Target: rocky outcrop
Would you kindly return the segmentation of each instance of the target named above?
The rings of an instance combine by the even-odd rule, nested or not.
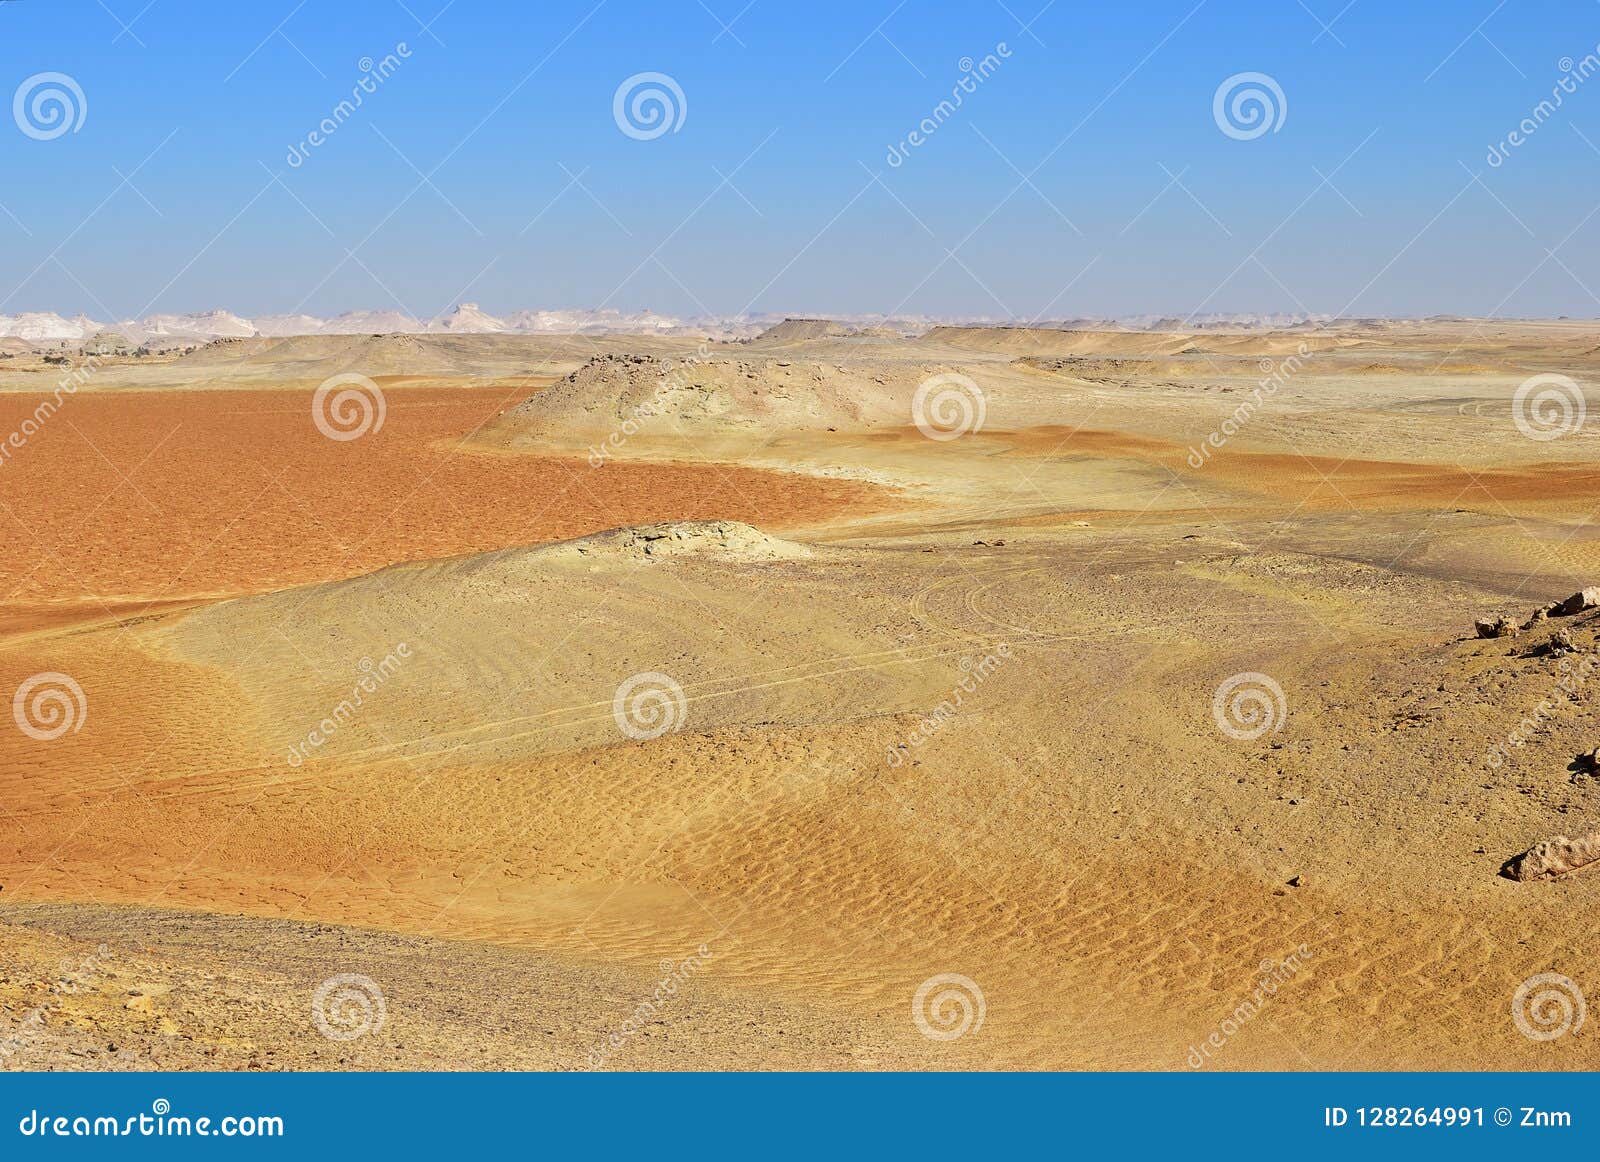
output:
[[[806,558],[813,553],[808,546],[771,536],[752,526],[738,521],[716,520],[712,521],[685,521],[619,528],[575,540],[523,550],[546,559],[599,558],[650,560],[686,556],[702,556],[735,560],[773,560]]]
[[[1551,612],[1558,616],[1571,616],[1600,606],[1600,587],[1588,587],[1577,592],[1558,604]]]
[[[1559,836],[1539,842],[1527,851],[1508,861],[1502,869],[1502,875],[1521,882],[1556,879],[1600,860],[1600,832],[1575,839]]]

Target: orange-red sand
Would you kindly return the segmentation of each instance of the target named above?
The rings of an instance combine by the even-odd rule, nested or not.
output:
[[[467,434],[529,394],[522,384],[498,388],[390,388],[382,430],[343,442],[327,439],[314,427],[310,392],[201,390],[84,394],[69,398],[21,447],[10,447],[0,469],[0,522],[8,551],[0,555],[0,605],[29,611],[24,620],[47,616],[39,607],[62,602],[123,612],[119,605],[258,591],[361,574],[392,563],[564,539],[611,527],[672,519],[730,518],[772,530],[822,519],[845,509],[869,510],[889,504],[887,493],[871,485],[724,466],[611,462],[597,469],[580,459],[483,453],[460,447]],[[0,395],[0,438],[21,428],[43,396]]]

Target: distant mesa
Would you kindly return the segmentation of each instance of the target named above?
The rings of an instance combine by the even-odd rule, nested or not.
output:
[[[463,302],[448,314],[437,317],[428,324],[428,331],[450,332],[489,333],[501,332],[509,329],[505,321],[494,317],[481,310],[477,304]]]
[[[756,341],[794,341],[846,336],[854,333],[854,329],[844,324],[821,318],[786,318],[781,322],[763,331],[756,337]]]

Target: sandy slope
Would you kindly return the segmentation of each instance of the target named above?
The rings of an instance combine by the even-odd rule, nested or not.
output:
[[[1203,1067],[1595,1067],[1594,1032],[1530,1041],[1511,1019],[1519,983],[1555,971],[1600,997],[1599,877],[1520,885],[1497,875],[1502,862],[1547,835],[1600,829],[1596,784],[1574,760],[1594,745],[1592,680],[1577,681],[1523,746],[1489,755],[1598,645],[1594,618],[1554,619],[1514,639],[1476,640],[1471,619],[1562,597],[1597,575],[1589,433],[1529,442],[1508,418],[1515,385],[1556,358],[1586,379],[1593,337],[1555,324],[1489,331],[1442,325],[1342,332],[1200,469],[1186,455],[1252,385],[1239,349],[1219,371],[1182,348],[1227,336],[1136,337],[1157,361],[1125,346],[1094,370],[1014,362],[1007,336],[944,335],[842,355],[854,338],[785,339],[787,354],[720,356],[662,392],[657,358],[582,364],[522,407],[454,413],[439,386],[433,445],[471,460],[452,503],[362,570],[304,539],[292,578],[264,568],[293,531],[281,513],[248,512],[212,565],[234,596],[144,607],[148,574],[93,574],[94,615],[38,615],[38,596],[18,587],[0,623],[0,687],[47,669],[76,675],[89,700],[84,729],[47,742],[0,731],[6,1006],[13,1019],[47,1008],[21,1063],[281,1067],[1193,1067],[1192,1050],[1218,1034]],[[523,527],[495,523],[504,482],[551,457],[574,457],[647,398],[669,404],[614,447],[589,507]],[[986,429],[942,443],[901,422],[921,376],[958,368],[989,391]],[[390,1023],[366,1039],[330,1043],[311,1022],[311,993],[334,973],[363,974],[383,989]],[[982,1024],[951,1042],[923,1036],[912,1010],[919,984],[953,972],[982,990]],[[1236,673],[1264,673],[1284,692],[1273,730],[1238,738],[1218,728],[1213,694]],[[678,729],[630,738],[615,714],[617,688],[638,674],[663,674],[682,689],[651,705]],[[115,967],[51,1005],[47,965],[98,951]],[[628,1022],[669,970],[705,946],[704,964],[673,999]],[[607,508],[643,499],[666,527],[599,535]],[[682,481],[739,471],[741,484],[699,508]],[[162,509],[194,503],[176,477],[140,478]],[[1485,370],[1432,375],[1388,368],[1477,360]],[[333,478],[329,460],[299,460],[301,489]],[[372,459],[361,479],[385,488],[398,462]],[[1536,654],[1558,626],[1577,652]],[[777,520],[758,519],[762,495],[782,498]],[[1232,337],[1252,354],[1280,337]],[[42,442],[34,472],[60,471]],[[85,499],[62,506],[97,528]],[[626,1049],[589,1056],[615,1033]]]

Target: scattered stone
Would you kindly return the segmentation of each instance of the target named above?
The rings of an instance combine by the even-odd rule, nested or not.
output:
[[[1600,776],[1600,748],[1579,754],[1576,761],[1581,771],[1586,774]]]
[[[1504,615],[1495,620],[1479,619],[1475,621],[1475,629],[1478,637],[1488,639],[1510,636],[1519,632],[1519,627],[1508,617]]]
[[[1287,886],[1298,888],[1305,886],[1305,879],[1303,875],[1296,874],[1287,881]]]
[[[1571,635],[1565,628],[1558,630],[1547,639],[1528,650],[1524,656],[1535,657],[1560,657],[1575,651],[1576,647]]]
[[[1548,619],[1549,612],[1552,606],[1545,606],[1534,609],[1529,618],[1522,627],[1523,630],[1527,630]]]
[[[1590,587],[1581,590],[1558,604],[1551,612],[1558,616],[1570,616],[1600,606],[1600,587]]]
[[[1576,839],[1560,836],[1539,842],[1526,852],[1508,861],[1502,868],[1502,875],[1520,882],[1556,879],[1600,860],[1600,832]]]

